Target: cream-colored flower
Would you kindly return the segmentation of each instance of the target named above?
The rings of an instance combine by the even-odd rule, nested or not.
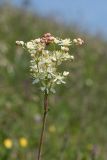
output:
[[[69,48],[72,43],[77,44],[75,45],[80,44],[80,46],[83,42],[83,40],[79,38],[72,41],[68,38],[69,39],[62,39],[54,37],[49,33],[46,33],[40,38],[35,39],[25,43],[21,41],[17,41],[17,45],[18,44],[22,46],[24,45],[24,47],[23,48],[27,50],[30,53],[31,57],[30,65],[30,69],[33,79],[33,84],[40,83],[40,89],[44,92],[51,93],[49,92],[55,93],[55,91],[54,89],[56,84],[60,84],[64,83],[65,84],[66,77],[69,75],[69,72],[65,71],[63,72],[59,72],[58,69],[59,68],[58,66],[62,64],[65,61],[74,59],[74,56],[69,54]],[[49,47],[50,45],[54,47]]]
[[[22,45],[23,47],[24,43],[23,41],[16,41],[17,46],[18,45]]]
[[[61,50],[67,52],[69,51],[69,48],[67,47],[61,46]]]
[[[69,72],[65,71],[63,72],[63,76],[68,76],[69,74]]]
[[[70,46],[71,44],[71,40],[69,39],[64,39],[63,41],[62,39],[60,45],[65,46]]]
[[[74,56],[72,55],[71,54],[71,59],[74,60]]]
[[[75,43],[78,43],[78,40],[77,39],[73,39],[74,44]]]
[[[61,84],[61,83],[65,84],[66,82],[64,80],[64,76],[58,75],[57,75],[54,80],[55,83],[57,84]]]
[[[58,38],[54,38],[54,42],[55,44],[59,44],[60,42],[60,40]]]
[[[38,38],[33,41],[36,43],[40,43],[41,39],[39,38]]]
[[[29,50],[35,49],[35,46],[33,42],[27,42],[26,45],[27,49],[31,49]]]

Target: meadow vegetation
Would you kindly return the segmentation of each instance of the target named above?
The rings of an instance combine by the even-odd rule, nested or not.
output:
[[[67,81],[67,85],[61,85],[61,87],[57,87],[55,95],[51,95],[49,99],[50,111],[47,122],[45,146],[43,152],[44,160],[107,160],[107,82],[107,48],[106,41],[97,36],[93,37],[87,34],[77,31],[74,27],[61,24],[50,18],[44,18],[30,12],[25,11],[21,9],[14,8],[10,6],[6,7],[1,6],[0,9],[0,160],[33,160],[37,151],[40,136],[43,107],[43,96],[36,85],[32,85],[32,79],[30,79],[29,70],[29,54],[24,52],[22,48],[16,46],[14,41],[19,40],[26,41],[37,38],[47,32],[49,32],[56,36],[64,38],[68,37],[72,39],[76,37],[81,37],[85,42],[83,46],[75,48],[71,47],[72,51],[71,56],[73,53],[75,59],[71,66],[70,62],[61,66],[61,69],[72,71]]]

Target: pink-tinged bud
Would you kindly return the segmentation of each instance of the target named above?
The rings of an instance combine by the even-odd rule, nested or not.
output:
[[[76,38],[78,39],[74,39],[73,42],[74,44],[79,45],[81,45],[85,42],[80,38]]]
[[[79,44],[81,45],[85,42],[80,38],[77,39]]]
[[[48,33],[44,34],[45,35],[41,38],[40,42],[42,43],[45,43],[47,46],[50,42],[51,44],[54,40],[54,37],[49,33]]]
[[[54,41],[55,38],[52,36],[49,38],[51,41]]]
[[[45,43],[45,39],[41,38],[40,42],[43,43]]]
[[[52,36],[51,33],[47,33],[43,35],[45,36],[43,37],[48,37]]]

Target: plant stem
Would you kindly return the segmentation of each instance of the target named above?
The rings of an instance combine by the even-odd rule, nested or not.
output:
[[[46,122],[46,118],[48,111],[48,96],[47,92],[45,92],[44,97],[44,110],[43,121],[41,133],[39,146],[38,155],[38,159],[36,160],[40,160],[41,156],[42,146],[44,138],[44,134]]]

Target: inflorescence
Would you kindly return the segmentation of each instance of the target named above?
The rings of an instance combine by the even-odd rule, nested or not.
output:
[[[43,37],[29,41],[30,42],[25,43],[22,41],[16,41],[16,44],[23,47],[23,48],[29,52],[31,56],[31,59],[30,64],[31,62],[30,69],[31,73],[33,77],[33,84],[38,83],[40,83],[40,87],[42,91],[48,94],[51,93],[49,92],[55,93],[55,85],[58,84],[65,84],[65,80],[69,73],[68,71],[63,71],[62,73],[58,71],[58,66],[62,64],[62,62],[66,61],[67,60],[73,60],[74,58],[74,56],[69,54],[69,47],[74,44],[77,45],[81,45],[84,43],[82,39],[79,38],[72,41],[69,39],[64,39],[56,38],[49,33],[47,33],[43,35]]]

